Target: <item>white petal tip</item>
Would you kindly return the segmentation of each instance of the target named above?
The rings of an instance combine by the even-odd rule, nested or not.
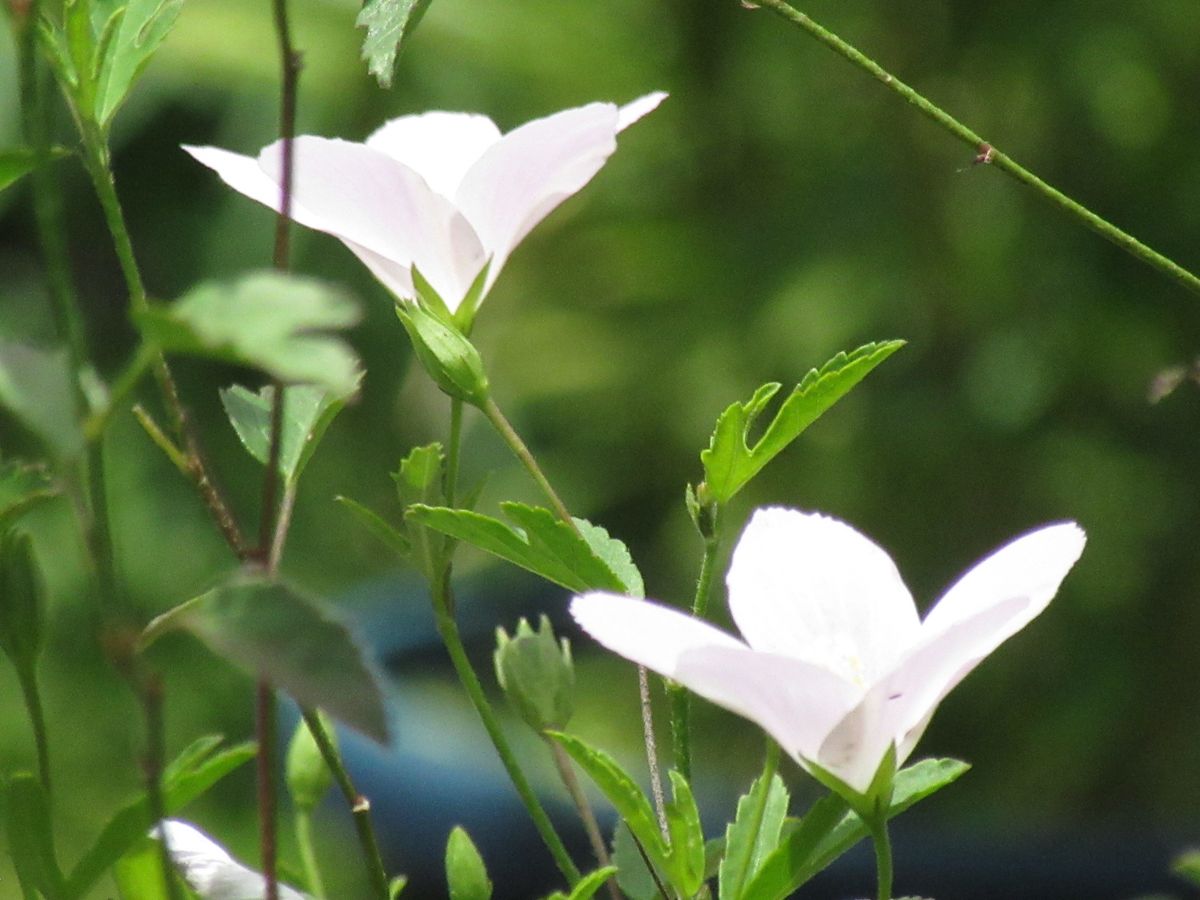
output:
[[[655,91],[634,100],[618,108],[617,132],[622,131],[658,107],[668,94],[662,91]]]

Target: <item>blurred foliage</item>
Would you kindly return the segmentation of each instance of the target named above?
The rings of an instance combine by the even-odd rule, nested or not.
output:
[[[487,111],[503,128],[590,99],[625,101],[656,87],[672,92],[662,108],[623,135],[612,163],[522,244],[485,304],[475,330],[496,394],[572,509],[627,542],[654,598],[688,599],[701,551],[682,502],[718,413],[768,380],[793,383],[839,350],[897,337],[909,343],[782,455],[733,504],[725,527],[730,543],[752,507],[770,502],[822,509],[852,522],[892,551],[923,607],[970,562],[1013,534],[1044,522],[1075,517],[1089,532],[1089,548],[1049,611],[944,704],[919,751],[970,760],[973,772],[929,807],[961,827],[1182,826],[1200,803],[1200,725],[1193,670],[1199,625],[1200,397],[1188,384],[1154,407],[1145,398],[1154,376],[1200,350],[1200,301],[1051,209],[845,63],[772,16],[730,0],[435,2],[399,60],[393,89],[382,92],[361,63],[355,0],[293,0],[297,46],[303,50],[299,131],[361,139],[387,117],[432,108]],[[940,0],[838,4],[818,0],[801,6],[1040,175],[1182,264],[1200,266],[1200,113],[1194,101],[1200,62],[1200,22],[1194,0],[979,2]],[[277,62],[268,3],[192,0],[112,126],[118,184],[151,294],[178,297],[203,278],[231,278],[270,260],[272,213],[232,193],[178,148],[184,142],[253,152],[276,137]],[[396,513],[389,473],[412,445],[445,438],[446,405],[415,368],[386,294],[334,239],[296,230],[296,270],[350,286],[367,308],[351,339],[367,370],[361,400],[338,419],[305,473],[285,571],[313,590],[333,596],[395,564],[332,498],[339,493]],[[73,802],[59,805],[63,847],[79,846],[138,781],[135,704],[94,645],[76,534],[62,504],[44,504],[25,518],[48,572],[52,600],[44,675],[51,732],[88,735],[54,743],[55,778]],[[189,488],[128,417],[115,423],[108,454],[120,573],[147,616],[208,588],[233,564]],[[71,160],[56,169],[68,203],[73,260],[99,365],[112,373],[134,345],[118,269],[85,177]],[[184,638],[154,648],[168,680],[168,723],[173,750],[203,731],[249,732],[249,683]],[[0,339],[51,335],[25,181],[0,193]],[[254,525],[259,473],[220,414],[218,391],[245,373],[180,363],[182,389],[207,439],[207,448],[247,527]],[[635,675],[576,642],[581,694],[575,726],[597,744],[636,752]],[[695,754],[696,779],[748,785],[760,746],[748,726],[706,706]],[[466,483],[493,469],[479,509],[536,495],[479,416],[467,416]],[[11,669],[0,673],[0,770],[31,765],[32,750]],[[250,781],[233,778],[202,810],[214,831],[249,838]],[[0,149],[18,144],[13,47],[0,35]],[[5,425],[0,442],[7,457],[29,451],[30,439]]]

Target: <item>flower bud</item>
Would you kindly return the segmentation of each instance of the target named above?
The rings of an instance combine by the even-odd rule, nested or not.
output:
[[[44,583],[33,553],[31,541],[27,534],[11,529],[0,535],[0,647],[19,670],[30,671],[35,664],[42,645],[42,626],[44,595]]]
[[[288,749],[285,767],[286,781],[289,793],[296,807],[306,813],[312,813],[332,785],[332,775],[303,717],[298,722]],[[332,724],[322,712],[317,714],[325,728],[325,732],[336,745],[336,737]]]
[[[515,635],[510,638],[503,628],[497,628],[497,647],[494,656],[497,678],[507,697],[524,721],[538,732],[565,727],[573,713],[574,673],[569,643],[566,639],[556,640],[548,619],[544,614],[540,619],[538,628],[535,632],[524,618],[519,621]]]
[[[480,407],[488,396],[489,386],[478,351],[456,327],[436,315],[421,304],[403,303],[397,305],[397,314],[408,333],[419,361],[438,386],[447,394]]]

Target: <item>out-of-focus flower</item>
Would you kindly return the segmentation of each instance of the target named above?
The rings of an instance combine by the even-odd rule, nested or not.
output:
[[[203,900],[254,900],[265,897],[266,883],[262,875],[237,863],[226,850],[193,825],[180,820],[164,820],[151,832],[151,836],[160,840],[165,839],[172,862],[189,886]],[[311,900],[305,895],[280,883],[278,897],[282,900]]]
[[[770,507],[756,512],[736,547],[727,579],[730,609],[744,642],[678,611],[652,603],[611,594],[591,593],[575,598],[570,609],[582,628],[611,650],[679,682],[700,695],[757,723],[805,768],[842,793],[867,794],[882,763],[893,755],[897,767],[909,756],[941,699],[979,662],[1044,609],[1083,550],[1085,535],[1074,523],[1050,525],[1011,541],[966,572],[920,620],[911,596],[888,554],[850,526],[826,516]]]
[[[436,111],[389,120],[362,143],[303,135],[295,138],[291,216],[296,222],[339,238],[397,296],[410,300],[416,295],[411,270],[415,266],[453,312],[460,305],[485,265],[489,265],[480,297],[490,289],[511,252],[531,229],[567,198],[582,188],[599,170],[616,148],[616,134],[655,108],[667,95],[656,91],[623,106],[597,102],[534,120],[503,135],[488,116]],[[281,205],[282,141],[264,147],[256,158],[213,147],[184,147],[192,156],[217,172],[230,187],[276,210]]]

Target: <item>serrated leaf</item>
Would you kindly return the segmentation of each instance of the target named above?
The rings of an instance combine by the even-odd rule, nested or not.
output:
[[[673,795],[665,810],[670,838],[670,849],[667,861],[667,870],[672,884],[689,897],[694,896],[703,882],[705,865],[705,842],[698,809],[689,785],[684,777],[672,769],[668,774],[672,785]]]
[[[286,483],[296,483],[328,427],[357,389],[357,382],[354,390],[345,395],[339,395],[317,386],[299,384],[284,391],[283,426],[278,468]],[[271,420],[275,391],[272,385],[265,386],[256,393],[238,384],[220,391],[222,404],[230,421],[247,451],[262,464],[267,465],[270,449]]]
[[[249,274],[232,282],[205,282],[172,303],[135,314],[135,321],[146,339],[167,353],[194,355],[260,369],[287,384],[308,384],[323,387],[339,397],[352,394],[360,376],[358,360],[347,344],[331,332],[352,326],[359,320],[359,308],[350,298],[332,286],[313,279],[271,272]]]
[[[754,876],[763,861],[779,844],[789,801],[788,791],[778,774],[773,774],[769,784],[762,775],[755,780],[749,792],[739,799],[734,821],[727,826],[725,840],[725,852],[719,868],[719,897],[723,900],[738,900],[743,896],[742,889]]]
[[[163,770],[162,783],[165,810],[168,816],[174,815],[208,790],[222,778],[254,757],[256,750],[254,743],[248,742],[217,751],[221,737],[211,735],[199,738],[187,747]],[[154,824],[155,816],[149,800],[144,793],[125,805],[111,817],[92,846],[79,860],[68,879],[68,897],[83,897],[112,866],[144,837]]]
[[[879,364],[903,345],[903,340],[864,345],[849,353],[839,353],[820,368],[811,370],[791,393],[753,447],[749,446],[749,433],[753,424],[780,387],[777,383],[763,384],[748,401],[731,405],[719,417],[708,448],[700,453],[709,495],[719,503],[726,503],[767,464]]]
[[[353,514],[358,521],[379,540],[393,550],[402,558],[408,559],[412,551],[412,547],[407,537],[392,526],[377,513],[365,506],[350,498],[343,496],[336,496],[335,501],[340,503]]]
[[[464,541],[573,591],[599,589],[626,593],[629,589],[607,562],[595,554],[589,541],[546,509],[515,503],[501,504],[504,513],[520,527],[513,527],[498,519],[475,512],[416,504],[408,508],[407,518],[456,539]]]
[[[396,59],[401,45],[417,26],[432,0],[366,0],[356,19],[356,26],[367,29],[361,55],[368,65],[368,71],[375,76],[381,87],[390,89]]]
[[[435,443],[413,448],[401,462],[397,471],[392,475],[400,502],[407,509],[415,504],[438,506],[444,501],[443,481],[445,460],[441,445]],[[438,577],[437,570],[445,559],[446,547],[445,540],[406,516],[404,521],[413,562],[431,583]]]
[[[632,558],[627,546],[621,541],[610,536],[607,530],[584,519],[573,517],[576,527],[596,557],[601,560],[623,585],[623,592],[630,596],[641,598],[645,595],[643,579]]]
[[[185,630],[197,637],[218,655],[255,677],[262,677],[303,705],[316,707],[380,742],[387,742],[387,725],[381,692],[374,671],[347,628],[317,601],[282,583],[244,574],[159,616],[148,625],[141,640],[144,647],[169,630]]]
[[[449,835],[445,857],[445,867],[450,900],[490,900],[492,893],[492,884],[489,878],[482,858],[466,831],[461,826],[455,826]]]
[[[0,342],[0,404],[36,436],[55,457],[65,460],[74,458],[83,449],[83,436],[76,414],[75,396],[66,349],[47,350],[20,343]]]
[[[103,127],[107,127],[116,111],[128,95],[131,88],[173,26],[184,0],[130,0],[121,10],[123,14],[110,41],[100,43],[100,70],[97,82],[95,105],[96,120]]]
[[[747,885],[741,896],[758,900],[778,900],[787,896],[868,835],[868,829],[859,816],[848,809],[844,801],[832,794],[820,799],[791,831],[777,849],[767,857],[758,873]],[[887,813],[888,820],[960,777],[969,767],[966,763],[951,759],[932,759],[921,761],[896,773],[893,798]]]
[[[5,785],[3,809],[9,853],[22,885],[36,888],[48,900],[61,900],[68,897],[65,883],[57,862],[50,819],[50,802],[40,782],[29,773],[18,773],[11,776]]]
[[[577,737],[559,732],[546,732],[559,743],[606,797],[644,849],[652,862],[665,872],[669,870],[669,849],[663,837],[656,817],[649,801],[635,782],[610,755],[587,744]]]
[[[44,466],[15,460],[0,462],[0,529],[19,518],[23,513],[40,503],[57,495],[58,492]]]

